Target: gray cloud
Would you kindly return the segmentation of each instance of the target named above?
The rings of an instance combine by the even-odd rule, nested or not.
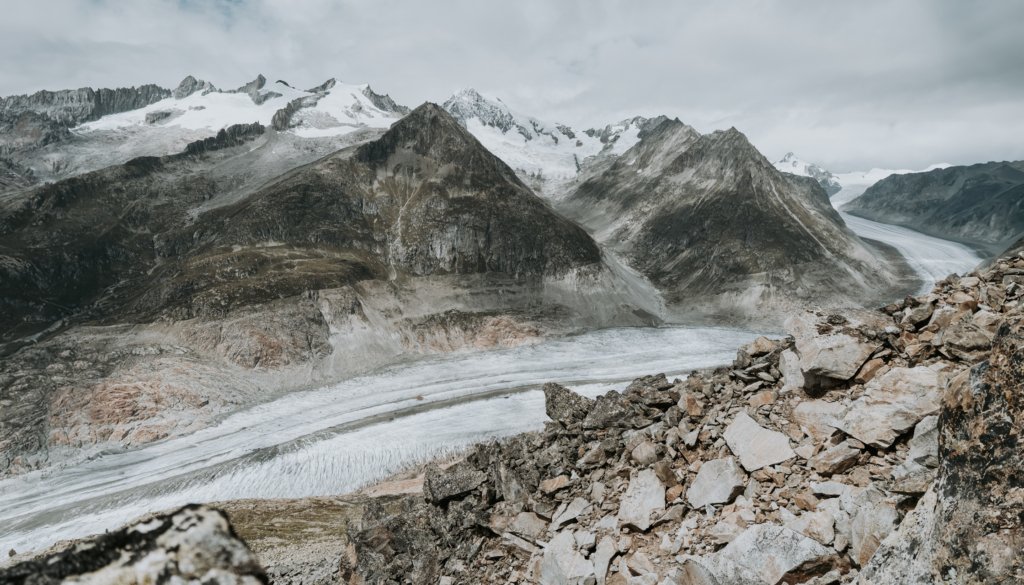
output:
[[[66,87],[131,85],[152,82],[171,87],[189,73],[226,87],[237,87],[259,73],[300,86],[313,86],[330,77],[369,84],[412,106],[425,100],[440,101],[460,87],[472,86],[500,97],[523,112],[580,126],[601,125],[630,115],[667,113],[706,131],[736,125],[773,159],[789,149],[839,171],[872,166],[918,168],[934,162],[966,163],[995,159],[1024,159],[1024,39],[1018,24],[1024,21],[1024,3],[922,0],[837,2],[754,1],[728,2],[581,0],[522,0],[340,1],[316,0],[53,0],[9,3],[0,22],[0,95]]]

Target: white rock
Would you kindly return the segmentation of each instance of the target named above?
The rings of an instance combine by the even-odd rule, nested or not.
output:
[[[609,536],[605,536],[599,542],[595,552],[592,556],[595,572],[597,585],[604,585],[606,580],[608,569],[612,560],[618,553],[615,539]]]
[[[737,495],[742,492],[745,485],[746,475],[732,456],[707,462],[702,465],[695,479],[687,491],[687,498],[692,508],[700,508],[708,504],[728,503]]]
[[[790,459],[796,456],[790,446],[788,438],[784,434],[763,428],[742,410],[725,431],[723,435],[730,449],[739,459],[744,468],[749,472]]]
[[[822,400],[808,400],[799,403],[792,409],[792,420],[796,422],[807,435],[819,443],[828,439],[835,431],[837,422],[845,413],[847,409],[842,403]]]
[[[838,428],[864,443],[883,448],[889,448],[897,437],[913,427],[926,416],[936,413],[941,403],[941,391],[946,381],[940,365],[909,368],[894,368],[867,383],[864,395],[853,402],[845,415],[837,423]]]
[[[857,337],[844,333],[837,329],[827,334],[819,334],[817,327],[819,318],[809,312],[790,318],[785,324],[786,330],[794,337],[796,349],[800,359],[800,368],[805,378],[805,384],[821,385],[817,382],[823,378],[827,380],[848,380],[852,378],[868,358],[878,348],[877,344],[866,342]]]
[[[577,497],[570,502],[562,511],[553,518],[550,529],[556,531],[566,524],[575,520],[583,513],[590,509],[591,505],[589,501],[583,498]]]
[[[884,494],[877,488],[872,486],[852,492],[842,498],[843,506],[850,515],[850,556],[860,566],[865,565],[883,540],[896,528],[899,518],[896,508],[892,503],[886,500]]]
[[[571,531],[565,531],[557,534],[546,546],[541,562],[540,584],[545,585],[580,585],[585,578],[594,574],[594,566],[576,550],[574,537]]]
[[[803,388],[805,383],[803,374],[801,370],[799,357],[793,350],[785,350],[780,354],[779,369],[783,379],[783,385],[782,392],[788,392],[798,390]]]
[[[835,521],[832,515],[826,510],[820,510],[813,512],[805,512],[785,522],[785,526],[817,541],[824,545],[830,545],[834,539],[834,525]]]
[[[755,584],[760,583],[776,585],[792,570],[810,561],[830,555],[830,550],[816,541],[786,527],[770,524],[761,524],[750,527],[719,552],[703,557],[689,557],[684,561],[690,561],[698,565],[721,584]],[[696,580],[696,583],[713,583],[716,581]]]
[[[626,491],[621,500],[618,515],[620,525],[631,527],[643,532],[647,531],[651,525],[651,514],[655,512],[662,512],[665,508],[665,486],[652,469],[643,469],[632,478]]]

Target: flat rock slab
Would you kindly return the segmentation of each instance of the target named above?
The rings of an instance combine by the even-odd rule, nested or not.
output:
[[[652,523],[651,518],[652,513],[665,511],[665,487],[654,471],[650,469],[643,469],[631,481],[620,503],[618,518],[620,524],[644,532],[649,529]]]
[[[846,414],[837,423],[838,428],[864,443],[883,448],[891,447],[896,438],[912,428],[925,417],[937,412],[941,404],[941,391],[945,384],[945,375],[940,367],[930,366],[918,366],[913,368],[894,368],[869,382],[863,395],[852,404]]]
[[[768,466],[783,462],[796,456],[790,445],[787,437],[782,433],[765,429],[744,412],[741,411],[725,431],[723,435],[730,449],[739,458],[742,465],[749,473]]]
[[[737,495],[743,491],[746,481],[746,475],[734,457],[728,457],[703,463],[696,478],[687,491],[687,499],[693,508],[699,509],[709,504],[728,503]]]
[[[703,557],[689,557],[686,564],[692,563],[699,566],[704,571],[689,569],[693,574],[700,574],[705,579],[694,582],[729,584],[735,583],[776,585],[791,572],[810,562],[830,556],[833,551],[816,541],[786,527],[770,524],[758,524],[748,528],[719,552]],[[707,581],[709,575],[715,581]]]

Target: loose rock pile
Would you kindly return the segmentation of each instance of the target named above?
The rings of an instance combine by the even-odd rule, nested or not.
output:
[[[971,276],[940,281],[932,293],[887,306],[880,312],[807,313],[790,319],[787,340],[761,338],[740,350],[732,366],[671,381],[661,374],[637,379],[625,390],[588,400],[557,384],[544,385],[548,422],[544,430],[477,447],[454,467],[427,469],[423,498],[410,497],[397,511],[371,506],[349,530],[350,544],[341,569],[347,583],[510,583],[573,584],[894,583],[983,583],[1020,579],[1024,498],[1021,452],[1017,442],[1024,419],[1024,340],[1019,334],[1024,293],[1024,259],[1014,256]],[[988,357],[996,339],[993,362],[971,368]],[[907,576],[912,559],[919,576]]]

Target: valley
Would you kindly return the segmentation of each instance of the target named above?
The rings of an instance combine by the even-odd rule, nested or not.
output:
[[[228,92],[189,75],[175,90],[153,87],[13,96],[0,106],[0,278],[0,550],[21,561],[59,543],[117,529],[129,520],[195,504],[222,502],[260,513],[271,501],[339,497],[442,460],[460,467],[467,452],[552,431],[551,412],[638,392],[674,426],[687,403],[695,420],[705,411],[678,397],[678,388],[714,378],[702,391],[716,409],[749,404],[810,452],[866,448],[863,442],[809,445],[821,438],[782,419],[778,405],[836,386],[868,384],[862,367],[913,368],[918,360],[966,360],[996,333],[991,307],[1018,293],[1015,280],[983,287],[966,275],[991,258],[961,244],[843,211],[888,171],[835,174],[789,154],[774,165],[736,128],[703,133],[669,116],[635,117],[585,131],[527,116],[471,89],[409,109],[363,85],[330,81],[306,91],[262,77]],[[834,329],[852,340],[855,367],[831,380],[830,367],[785,361]],[[721,456],[723,413],[685,441]],[[556,405],[551,382],[570,386],[577,394]],[[944,313],[933,313],[927,295],[941,289]],[[664,435],[664,422],[643,419],[644,432]],[[779,483],[784,468],[753,481]],[[516,543],[536,559],[540,548]],[[800,318],[826,321],[801,329]]]

